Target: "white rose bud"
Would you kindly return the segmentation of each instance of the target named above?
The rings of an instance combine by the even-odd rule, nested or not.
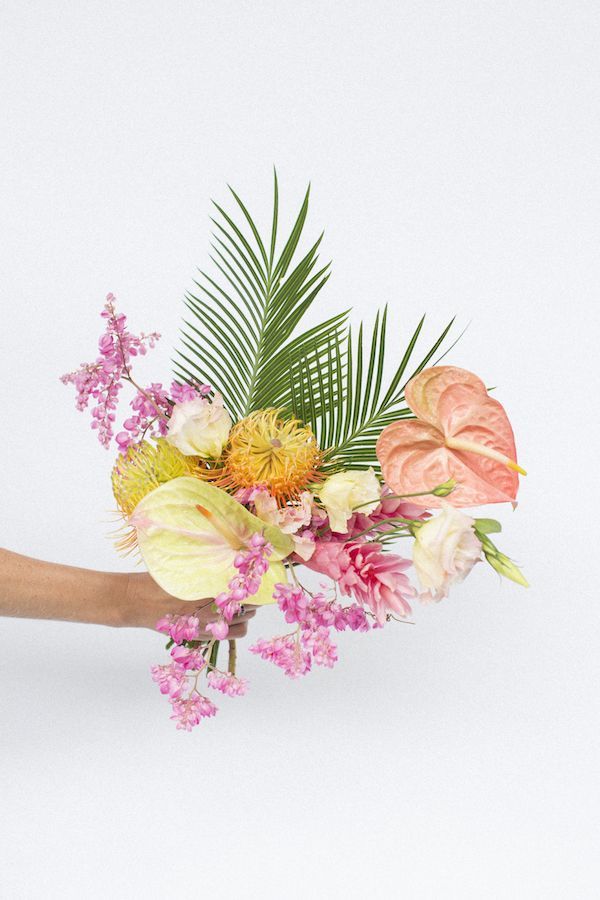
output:
[[[223,405],[223,398],[217,393],[212,402],[200,397],[175,405],[171,412],[166,439],[184,454],[198,456],[204,459],[214,459],[219,457],[227,441],[232,424],[231,418]]]
[[[427,521],[416,529],[413,551],[413,561],[418,579],[424,591],[420,598],[426,600],[440,600],[447,596],[450,585],[463,581],[481,556],[482,544],[473,531],[474,520],[445,503],[440,513]]]
[[[326,510],[329,520],[329,524],[332,532],[346,533],[348,521],[352,515],[355,508],[360,507],[360,513],[368,514],[376,509],[380,501],[381,487],[373,468],[363,471],[355,471],[341,472],[330,476],[319,490],[319,497]]]

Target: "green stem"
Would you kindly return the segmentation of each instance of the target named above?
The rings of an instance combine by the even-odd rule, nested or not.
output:
[[[411,498],[411,497],[426,496],[432,494],[439,486],[438,484],[436,487],[430,490],[412,493],[402,494],[403,495],[393,494],[383,495],[379,498],[364,502],[352,508],[353,512],[358,510],[365,506],[375,503],[380,504],[388,500]]]
[[[210,652],[209,665],[213,667],[216,667],[217,660],[218,656],[220,641],[215,641]]]
[[[228,672],[235,675],[236,671],[236,661],[237,657],[236,640],[229,640]]]

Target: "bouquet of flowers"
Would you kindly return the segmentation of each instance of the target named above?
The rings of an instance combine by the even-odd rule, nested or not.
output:
[[[156,582],[173,596],[190,603],[190,615],[163,617],[155,627],[168,637],[169,663],[152,668],[152,677],[170,701],[177,727],[188,730],[217,711],[202,685],[232,697],[244,693],[248,682],[236,674],[235,642],[230,640],[227,666],[219,668],[219,647],[244,604],[278,604],[286,624],[281,635],[259,640],[249,649],[296,679],[314,665],[332,667],[338,658],[333,631],[367,631],[410,616],[413,599],[440,601],[482,559],[508,579],[528,585],[517,566],[497,548],[490,536],[501,529],[498,521],[465,515],[460,508],[516,500],[520,472],[511,425],[503,408],[477,376],[461,368],[439,364],[452,321],[417,364],[413,357],[423,324],[422,319],[385,380],[386,309],[377,314],[370,336],[351,330],[348,310],[301,331],[299,325],[329,278],[329,266],[318,263],[319,239],[295,262],[308,210],[308,190],[289,236],[280,243],[278,186],[275,174],[272,226],[265,241],[241,198],[232,190],[239,221],[216,203],[212,274],[203,272],[186,298],[187,311],[172,385],[139,385],[133,374],[134,359],[156,344],[158,333],[133,335],[110,293],[101,314],[106,323],[96,360],[61,378],[75,387],[77,409],[91,408],[92,424],[103,447],[119,446],[111,483],[124,528],[117,544],[123,552],[137,551]],[[133,391],[129,415],[115,434],[117,406],[126,383]],[[310,591],[300,580],[303,566],[326,578],[319,591]],[[201,636],[196,609],[212,602],[215,616]],[[412,561],[391,551],[399,538],[412,540]],[[412,565],[417,586],[408,578]]]

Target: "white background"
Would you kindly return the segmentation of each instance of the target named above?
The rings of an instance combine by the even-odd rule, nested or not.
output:
[[[104,294],[114,291],[134,330],[160,329],[164,341],[143,366],[144,377],[167,381],[182,310],[181,297],[208,253],[210,197],[227,202],[226,182],[232,182],[266,226],[273,164],[277,164],[288,221],[309,178],[314,188],[307,237],[325,230],[324,253],[335,262],[318,314],[353,306],[357,320],[388,300],[391,306],[390,352],[399,351],[424,310],[431,338],[454,313],[468,330],[449,358],[494,384],[517,433],[519,457],[528,470],[516,514],[501,508],[503,549],[520,561],[533,587],[526,592],[481,566],[447,602],[415,610],[416,625],[340,637],[340,664],[295,683],[243,651],[239,656],[253,689],[246,699],[222,702],[220,714],[190,735],[176,732],[147,669],[163,657],[163,640],[155,633],[4,619],[0,636],[2,790],[0,895],[10,898],[443,898],[585,898],[598,896],[598,652],[597,559],[598,407],[597,402],[599,135],[598,131],[600,10],[596,2],[230,2],[3,2],[0,25],[3,107],[0,369],[3,418],[1,544],[19,552],[76,565],[125,570],[109,542],[112,501],[108,480],[112,457],[99,446],[57,375],[94,356]],[[277,632],[278,615],[272,608],[253,621],[253,637]]]

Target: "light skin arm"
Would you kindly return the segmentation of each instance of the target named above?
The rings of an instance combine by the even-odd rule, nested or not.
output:
[[[216,615],[210,599],[201,600],[196,603],[180,601],[163,591],[147,573],[112,573],[79,568],[41,561],[0,548],[0,616],[39,619],[49,619],[106,625],[116,627],[153,627],[164,614],[196,614],[200,620],[201,637],[211,638],[203,629],[207,622],[216,619]],[[244,637],[249,619],[255,614],[255,607],[245,607],[244,614],[233,619],[229,634],[230,639]]]

